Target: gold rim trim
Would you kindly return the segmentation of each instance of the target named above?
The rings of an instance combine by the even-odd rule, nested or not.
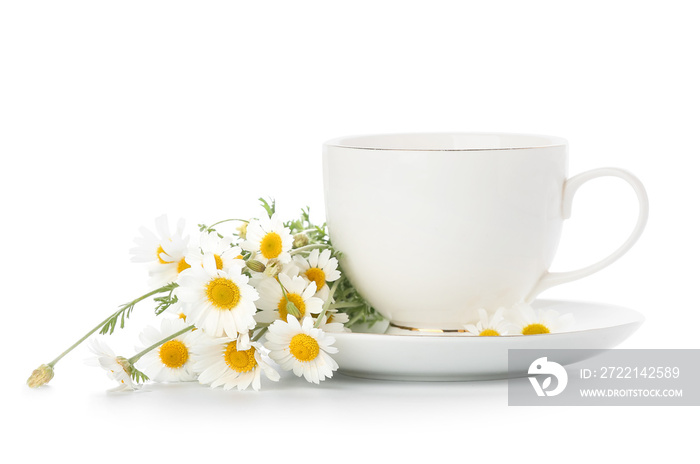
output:
[[[324,147],[328,147],[365,150],[389,151],[450,152],[494,151],[499,150],[517,150],[538,149],[568,147],[568,140],[561,137],[541,134],[536,134],[508,132],[410,132],[405,133],[363,134],[338,137],[324,142]],[[370,138],[379,138],[389,136],[416,136],[414,135],[431,136],[470,136],[523,137],[533,139],[545,139],[550,142],[545,142],[526,144],[521,144],[502,147],[485,147],[439,148],[414,148],[382,147],[372,146],[368,143],[361,144],[357,143],[349,143],[347,140]]]
[[[425,333],[431,333],[435,334],[444,333],[465,333],[469,332],[465,329],[436,329],[418,328],[400,325],[390,322],[389,325],[396,328],[418,332]]]
[[[428,148],[424,149],[412,148],[388,148],[366,147],[326,144],[327,147],[361,150],[384,151],[423,152],[472,152],[495,151],[523,150],[534,149],[544,149],[551,148],[566,147],[566,144],[556,145],[529,146],[523,147],[506,147],[484,148],[450,148],[444,149]]]

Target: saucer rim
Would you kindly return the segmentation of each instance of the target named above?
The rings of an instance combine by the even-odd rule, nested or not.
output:
[[[475,381],[503,379],[522,376],[527,371],[520,368],[512,370],[508,365],[508,352],[514,349],[543,350],[579,350],[596,351],[612,349],[627,339],[639,329],[646,319],[639,311],[619,305],[587,301],[543,299],[535,301],[535,307],[551,307],[555,305],[569,306],[574,314],[582,314],[589,307],[593,313],[583,321],[585,329],[580,330],[547,334],[488,337],[430,334],[339,333],[329,334],[336,337],[336,345],[339,349],[335,356],[338,366],[337,372],[346,376],[374,380],[417,381]],[[583,358],[567,361],[566,365],[590,357],[587,353]],[[614,311],[610,318],[605,318],[604,310]]]
[[[553,299],[537,299],[536,302],[555,304],[569,304],[612,307],[628,312],[634,315],[635,319],[623,323],[579,330],[573,330],[543,334],[524,335],[520,334],[508,334],[496,336],[482,337],[477,335],[457,334],[421,333],[423,334],[409,333],[393,333],[393,334],[370,332],[340,332],[331,334],[334,336],[372,336],[397,338],[436,339],[475,339],[486,340],[517,339],[526,337],[529,339],[535,339],[545,337],[555,337],[568,336],[572,334],[583,333],[605,329],[633,325],[640,325],[645,322],[646,318],[641,312],[621,305],[583,300]]]

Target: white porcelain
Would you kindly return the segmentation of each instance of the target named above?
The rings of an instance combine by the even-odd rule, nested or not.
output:
[[[406,134],[347,137],[326,142],[323,147],[323,157],[326,215],[330,236],[335,247],[343,252],[342,267],[358,290],[380,313],[397,325],[421,328],[456,329],[475,320],[477,308],[494,309],[531,301],[546,288],[587,276],[610,264],[624,254],[640,236],[647,220],[648,202],[643,184],[629,172],[615,168],[596,169],[567,179],[567,141],[557,137],[511,134],[476,133],[472,134]],[[639,202],[638,222],[627,241],[608,257],[583,269],[560,273],[547,272],[556,252],[564,219],[569,217],[574,194],[584,182],[602,176],[615,176],[627,181],[635,191]]]
[[[340,350],[333,356],[339,365],[339,372],[347,375],[374,379],[435,381],[454,380],[482,380],[509,378],[508,349],[578,349],[601,350],[613,348],[626,339],[640,327],[645,319],[639,312],[618,306],[596,303],[549,300],[538,300],[532,303],[535,308],[551,308],[563,314],[572,312],[576,321],[575,330],[571,332],[524,336],[520,335],[499,337],[416,335],[410,332],[392,335],[373,333],[344,333],[332,334],[336,339],[335,346]],[[567,365],[590,357],[596,353],[576,351],[572,353],[562,352],[562,363]],[[521,376],[527,373],[528,365],[511,366],[510,376]]]

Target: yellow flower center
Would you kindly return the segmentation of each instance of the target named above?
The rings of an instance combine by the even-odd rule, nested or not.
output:
[[[305,304],[303,298],[299,294],[293,293],[287,293],[287,298],[286,300],[283,296],[280,300],[278,304],[278,309],[280,317],[283,321],[287,320],[288,313],[286,307],[287,305],[287,299],[299,310],[300,314],[300,318],[298,319],[305,317]]]
[[[234,341],[228,344],[224,356],[225,361],[229,368],[237,372],[242,373],[248,372],[255,368],[257,364],[254,354],[256,350],[252,347],[244,351],[237,351],[237,343]]]
[[[191,267],[185,260],[184,256],[178,263],[177,270],[178,274],[179,273]]]
[[[542,324],[537,323],[533,323],[528,325],[522,329],[522,335],[528,335],[543,334],[550,333],[550,331],[547,327]]]
[[[161,254],[166,254],[164,255],[169,256],[165,252],[162,246],[159,245],[156,254],[157,252],[157,257],[159,262],[162,264],[168,264],[171,262],[169,261],[165,261],[161,256]]]
[[[305,274],[308,279],[316,283],[316,289],[319,290],[325,285],[326,279],[325,272],[321,269],[316,267],[312,267],[307,270]]]
[[[500,334],[498,331],[491,329],[485,329],[478,335],[481,336],[500,336]]]
[[[311,336],[301,333],[303,334],[298,334],[293,337],[290,342],[289,347],[291,354],[298,360],[302,362],[308,362],[314,360],[319,355],[320,349],[317,341]]]
[[[229,310],[237,306],[241,297],[239,288],[235,283],[228,279],[223,277],[219,277],[210,281],[206,289],[206,294],[210,302],[216,307],[222,310]]]
[[[219,255],[215,254],[214,255],[214,256],[216,267],[218,270],[222,270],[223,268],[223,261],[221,257]]]
[[[162,363],[169,368],[180,368],[186,363],[189,357],[188,349],[186,347],[181,341],[175,340],[171,340],[161,345],[159,352],[159,356]]]
[[[274,232],[270,232],[265,235],[261,241],[260,246],[260,250],[262,254],[266,259],[270,259],[277,258],[282,252],[282,239],[278,233]]]

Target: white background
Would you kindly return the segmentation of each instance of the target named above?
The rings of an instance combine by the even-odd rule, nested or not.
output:
[[[323,141],[342,135],[413,131],[506,131],[558,135],[570,140],[570,174],[601,166],[623,166],[645,183],[652,204],[649,224],[639,243],[617,263],[590,278],[549,290],[543,297],[611,303],[638,309],[648,320],[621,348],[698,348],[698,208],[697,162],[700,95],[697,51],[700,35],[692,2],[542,2],[353,1],[349,2],[130,2],[4,2],[0,8],[0,121],[3,321],[1,383],[4,413],[3,455],[69,456],[76,462],[118,462],[195,458],[200,462],[246,458],[315,459],[361,458],[374,455],[435,457],[560,459],[574,462],[613,456],[671,460],[695,449],[696,428],[691,407],[508,408],[506,383],[406,383],[352,380],[338,375],[318,388],[293,377],[278,384],[265,383],[262,392],[225,392],[195,385],[156,387],[131,395],[108,395],[109,379],[82,364],[87,353],[82,347],[60,362],[50,387],[31,391],[23,383],[33,368],[50,360],[122,303],[148,291],[145,269],[129,262],[129,250],[139,227],[163,213],[187,219],[189,226],[256,214],[257,197],[276,197],[281,213],[289,217],[308,204],[316,221],[324,220],[320,149]],[[621,181],[604,179],[587,184],[578,194],[552,270],[567,270],[587,264],[611,252],[631,230],[637,213],[634,195]],[[151,312],[145,305],[108,341],[128,355]],[[416,248],[417,261],[441,251]],[[391,240],[378,231],[376,240]]]

